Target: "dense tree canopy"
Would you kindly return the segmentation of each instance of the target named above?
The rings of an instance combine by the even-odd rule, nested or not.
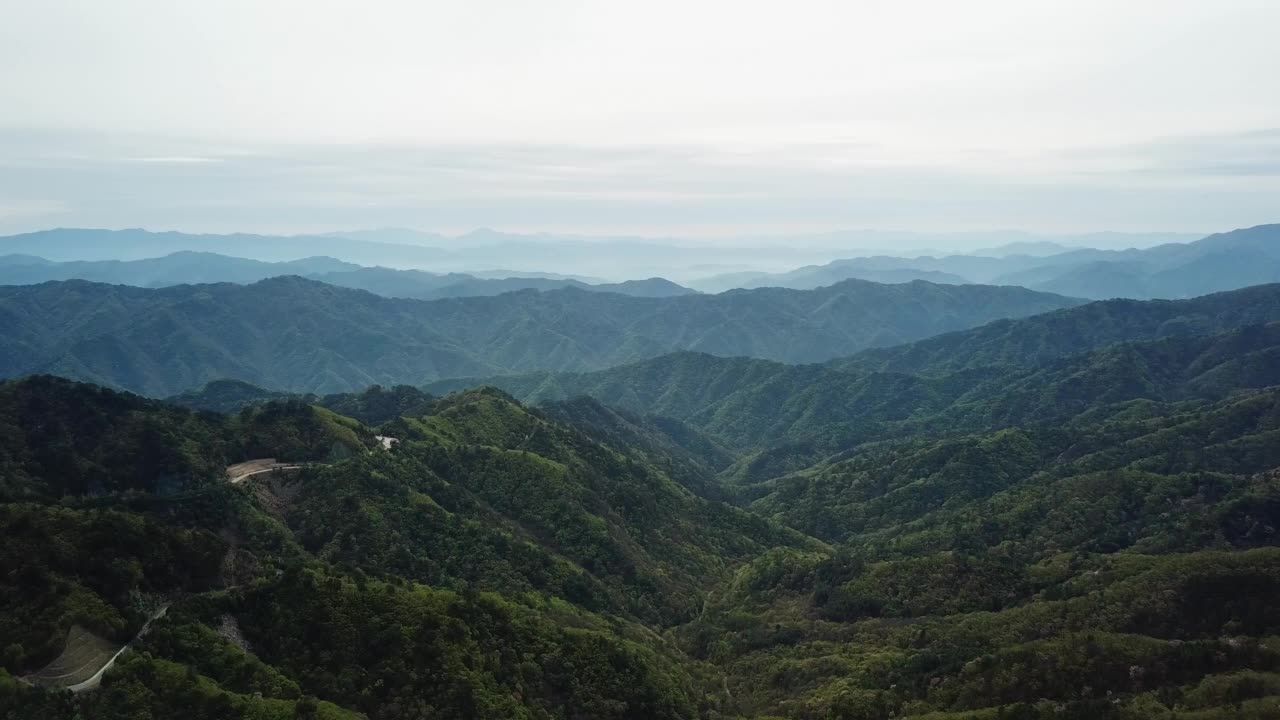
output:
[[[1046,718],[1271,718],[1280,709],[1280,381],[1280,326],[1262,323],[1271,295],[1258,290],[1204,301],[1216,308],[1203,332],[1150,332],[1166,305],[1108,305],[1117,339],[1023,363],[942,362],[921,375],[864,366],[799,366],[685,353],[598,373],[512,377],[504,385],[518,397],[554,401],[535,408],[496,388],[378,388],[351,395],[290,395],[219,383],[177,399],[199,411],[42,375],[0,384],[0,568],[7,613],[0,620],[0,718],[391,718]],[[95,691],[70,696],[37,674],[65,651],[73,631],[111,649],[133,641]],[[303,466],[228,483],[225,465],[268,456]],[[978,331],[954,347],[1037,334],[1024,330]],[[398,438],[385,449],[374,434]]]

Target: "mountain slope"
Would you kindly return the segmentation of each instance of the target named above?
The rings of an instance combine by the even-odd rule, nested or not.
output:
[[[330,412],[294,400],[268,403],[227,416],[196,412],[143,398],[48,376],[34,376],[20,380],[0,382],[0,465],[5,471],[0,479],[0,497],[58,497],[64,495],[108,495],[138,491],[168,496],[223,481],[226,465],[254,458],[271,456],[290,461],[308,461],[350,455],[374,444],[371,434],[357,422],[339,423]]]
[[[1273,284],[1176,301],[1146,301],[1116,300],[1092,303],[1077,308],[1011,321],[999,321],[968,331],[947,334],[894,348],[874,349],[832,363],[839,368],[933,373],[994,364],[1030,365],[1116,343],[1182,335],[1207,335],[1246,325],[1280,321],[1280,285]]]
[[[1053,256],[1039,267],[993,278],[992,282],[1017,284],[1034,289],[1097,299],[1116,298],[1185,298],[1261,284],[1280,282],[1280,225],[1263,225],[1212,235],[1190,243],[1172,243],[1139,250],[1109,251],[1079,251]]]
[[[0,528],[6,533],[4,590],[10,601],[0,622],[0,710],[18,717],[136,717],[147,711],[166,717],[178,708],[201,717],[410,717],[703,718],[718,701],[713,670],[691,660],[657,631],[698,614],[704,593],[748,559],[776,547],[810,550],[823,545],[736,508],[695,496],[650,462],[660,445],[632,448],[622,432],[608,432],[608,445],[489,390],[457,395],[404,415],[385,426],[401,439],[393,449],[372,447],[285,475],[266,475],[237,484],[210,482],[182,495],[122,494],[87,503],[79,487],[38,504],[0,500]],[[164,441],[220,463],[222,445],[257,445],[260,453],[284,457],[294,441],[289,432],[265,432],[267,414],[294,411],[292,403],[273,403],[230,417],[190,412],[60,379],[33,378],[0,385],[0,392],[46,403],[41,435],[27,443],[59,448],[85,436],[73,419],[91,405],[167,430]],[[11,684],[9,673],[37,668],[54,654],[73,625],[115,640],[130,637],[162,603],[168,610],[92,694],[75,698]],[[141,455],[155,439],[125,432],[111,441]],[[0,404],[0,425],[15,425],[30,417],[30,408]],[[219,437],[180,425],[193,418],[223,431]],[[54,482],[17,452],[37,484]]]
[[[246,286],[223,284],[145,290],[72,281],[0,289],[0,332],[10,348],[0,359],[0,376],[38,371],[60,374],[157,396],[168,396],[216,379],[236,379],[263,387],[304,392],[341,392],[376,384],[418,384],[438,378],[536,370],[587,370],[684,349],[794,361],[824,360],[868,347],[892,344],[1010,316],[1020,316],[1078,304],[1075,300],[1012,288],[934,285],[921,282],[888,286],[854,280],[810,292],[774,289],[660,298],[639,298],[570,289],[422,302],[384,298],[297,278],[277,278]]]
[[[732,453],[688,425],[578,399],[534,410],[491,388],[434,399],[400,388],[343,397],[347,407],[387,419],[378,430],[401,439],[283,475],[198,486],[195,493],[48,494],[35,502],[0,502],[5,547],[7,614],[0,622],[0,709],[18,717],[302,717],[794,718],[1201,718],[1269,717],[1280,695],[1280,613],[1272,599],[1280,589],[1279,324],[1111,345],[1029,366],[992,366],[927,377],[682,353],[615,370],[605,389],[744,434]],[[156,436],[196,457],[218,457],[219,437],[279,456],[294,444],[301,402],[270,402],[229,418],[185,411],[52,378],[7,383],[27,404],[0,405],[0,425],[20,427],[40,401],[46,410],[24,446],[67,447],[84,436],[73,420],[98,407],[115,408],[101,439],[125,419],[168,432],[118,434],[121,450],[139,455]],[[76,624],[119,643],[162,601],[170,610],[90,695],[73,698],[18,684],[7,675],[40,667]],[[786,446],[764,447],[744,431],[783,419],[804,431]],[[0,464],[25,466],[35,485],[51,483],[18,449]],[[712,498],[724,479],[736,479],[741,508]],[[1244,292],[1216,322],[1250,317]],[[352,431],[360,424],[325,412],[313,416]]]
[[[827,365],[790,366],[764,361],[681,353],[591,373],[546,373],[433,383],[428,389],[438,394],[479,382],[497,385],[530,402],[555,401],[583,395],[636,412],[668,416],[684,421],[741,451],[784,444],[744,459],[746,478],[766,477],[861,442],[899,436],[1061,421],[1098,404],[1141,399],[1169,401],[1191,398],[1221,399],[1234,390],[1259,388],[1280,382],[1276,370],[1280,340],[1280,286],[1267,286],[1179,302],[1158,301],[1101,303],[1010,323],[1001,323]],[[897,369],[910,364],[883,360],[879,355],[897,353],[909,358],[939,358],[941,363],[924,365],[929,374],[914,374]],[[1108,345],[1110,339],[1151,337],[1161,328],[1178,332],[1156,340]],[[1069,326],[1090,332],[1103,348],[1086,353],[1092,342],[1072,335]],[[1052,343],[1039,356],[1027,351],[1028,339]],[[1184,334],[1234,328],[1242,328],[1219,335]]]
[[[644,378],[657,384],[663,376],[691,377],[689,389],[715,385],[714,377],[801,370],[810,373],[792,388],[818,387],[803,400],[819,414],[844,407],[854,428],[877,417],[898,417],[904,433],[887,441],[845,447],[842,454],[751,484],[750,508],[835,543],[837,551],[777,549],[765,552],[709,596],[704,612],[674,633],[691,654],[726,670],[729,692],[740,715],[887,717],[1170,717],[1173,708],[1196,709],[1200,717],[1231,718],[1280,692],[1259,681],[1280,669],[1280,657],[1267,639],[1280,625],[1269,596],[1280,584],[1278,488],[1276,357],[1280,326],[1245,328],[1219,336],[1180,336],[1110,347],[1038,366],[962,371],[974,379],[933,432],[912,416],[928,405],[913,391],[877,404],[834,394],[826,379],[838,377],[877,393],[890,376],[861,377],[820,367],[792,369],[765,362],[682,354]],[[722,375],[698,374],[699,361],[734,365]],[[903,379],[941,391],[946,378]],[[683,407],[677,390],[661,396],[670,408]],[[815,431],[838,425],[815,419]]]

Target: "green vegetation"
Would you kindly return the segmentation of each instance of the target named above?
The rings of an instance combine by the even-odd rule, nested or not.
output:
[[[472,383],[497,385],[526,402],[550,402],[583,395],[635,412],[675,418],[746,454],[739,475],[772,477],[813,464],[823,457],[863,442],[960,430],[1062,422],[1099,406],[1131,400],[1219,399],[1238,389],[1266,387],[1280,382],[1280,286],[1264,286],[1187,301],[1098,303],[1016,321],[1003,321],[885,351],[872,351],[828,365],[787,365],[759,360],[678,353],[593,373],[547,373],[440,382],[428,386],[429,392],[444,393]],[[909,374],[898,366],[923,365],[927,373]],[[893,369],[864,369],[883,362]],[[1024,357],[1023,363],[1008,363],[1009,357]]]
[[[12,669],[40,666],[56,657],[72,625],[79,625],[106,638],[123,641],[142,626],[148,604],[146,598],[208,586],[217,577],[225,544],[210,532],[171,527],[139,514],[112,510],[83,510],[23,503],[0,504],[0,530],[5,538],[2,565],[10,572],[0,579],[7,610],[0,617],[0,637],[4,638],[6,666]]]
[[[348,456],[376,444],[370,431],[358,422],[294,399],[252,406],[232,416],[190,411],[139,397],[47,376],[37,376],[20,381],[0,382],[0,497],[105,496],[134,492],[165,496],[196,490],[208,484],[222,482],[226,465],[253,458],[276,457],[285,461],[316,461]]]
[[[422,410],[433,397],[412,386],[400,385],[389,388],[375,385],[359,393],[333,394],[317,399],[318,404],[338,414],[356,419],[369,425],[379,425],[406,414],[411,414]]]
[[[416,387],[405,385],[398,385],[390,388],[374,385],[358,393],[337,393],[322,396],[271,391],[238,380],[215,380],[201,387],[165,399],[166,403],[197,410],[225,413],[235,413],[250,407],[272,401],[296,400],[323,407],[340,415],[355,419],[370,426],[377,425],[422,408],[432,397]]]
[[[402,440],[392,452],[362,442],[368,432],[356,421],[294,399],[253,405],[232,416],[202,415],[70,382],[40,377],[8,384],[7,391],[71,399],[92,393],[106,409],[120,404],[155,421],[200,419],[202,434],[188,440],[198,457],[216,458],[225,446],[281,458],[297,455],[326,461],[299,473],[232,485],[208,480],[181,494],[75,495],[4,505],[4,531],[25,541],[7,546],[6,565],[14,569],[6,595],[16,600],[1,628],[10,674],[31,673],[57,654],[71,625],[84,626],[120,643],[129,640],[153,607],[172,607],[106,676],[102,688],[69,701],[19,686],[6,700],[15,708],[124,718],[130,710],[162,717],[184,703],[199,717],[288,717],[296,711],[335,717],[348,710],[376,717],[694,717],[711,711],[714,673],[658,634],[698,615],[704,595],[739,565],[773,547],[821,549],[821,544],[744,511],[697,496],[646,459],[657,449],[614,448],[489,389],[434,401],[386,426]],[[335,441],[355,450],[319,457]]]
[[[151,289],[70,281],[0,288],[0,318],[4,319],[6,352],[0,356],[0,378],[46,372],[162,398],[228,377],[272,389],[309,393],[352,392],[374,384],[419,384],[441,378],[539,370],[593,370],[685,349],[725,356],[750,356],[796,362],[819,362],[863,349],[914,340],[1007,317],[1019,317],[1079,304],[1078,300],[1011,287],[933,285],[926,282],[888,286],[856,280],[806,292],[771,288],[706,296],[637,297],[572,289],[426,301],[388,298],[295,277],[279,277],[248,285],[189,285]]]
[[[242,381],[226,379],[212,381],[197,389],[192,389],[165,399],[167,403],[197,410],[225,413],[236,412],[248,406],[272,400],[289,398],[292,394],[268,390]]]
[[[0,717],[391,718],[790,718],[802,720],[1013,718],[1274,718],[1280,716],[1280,423],[1280,324],[1268,323],[1274,288],[1179,303],[1108,305],[1067,323],[1083,328],[1102,311],[1115,317],[1081,353],[1045,352],[1041,361],[981,365],[1077,310],[1026,320],[1021,329],[973,330],[953,346],[971,348],[916,375],[846,364],[798,366],[685,352],[597,373],[522,375],[504,383],[522,397],[553,401],[534,408],[491,386],[436,396],[409,387],[373,388],[360,394],[280,397],[241,386],[213,385],[183,401],[217,403],[231,414],[191,410],[43,375],[0,385],[0,531],[6,536],[0,590],[10,601],[0,624]],[[56,658],[73,626],[115,645],[134,642],[96,690],[73,697],[18,681]],[[301,469],[226,482],[225,464],[263,456],[306,463]],[[1199,314],[1204,332],[1151,330]],[[169,609],[141,638],[134,636],[159,606]],[[374,432],[400,440],[389,450],[374,441]],[[908,347],[901,357],[936,357]]]
[[[1122,342],[1130,342],[1169,337],[1216,334],[1246,326],[1280,321],[1280,285],[1270,284],[1177,301],[1155,301],[1111,300],[1023,319],[997,322],[965,332],[952,333],[893,348],[875,349],[832,363],[843,369],[886,370],[932,374],[992,365],[1033,365]]]

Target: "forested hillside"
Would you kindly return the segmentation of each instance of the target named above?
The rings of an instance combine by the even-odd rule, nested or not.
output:
[[[1092,303],[1075,308],[1009,322],[994,322],[971,331],[949,333],[897,347],[868,350],[850,358],[833,361],[833,366],[848,369],[869,369],[928,374],[998,364],[1030,365],[1116,343],[1176,336],[1212,334],[1248,325],[1280,321],[1280,285],[1270,284],[1176,301],[1147,301],[1115,300]]]
[[[962,718],[1270,718],[1280,711],[1280,549],[1280,337],[1274,286],[1175,303],[1103,303],[945,337],[954,354],[930,349],[931,340],[888,353],[919,360],[923,374],[885,370],[866,360],[805,365],[682,352],[596,373],[552,373],[496,378],[529,405],[494,387],[374,387],[358,393],[301,396],[224,381],[172,398],[188,408],[42,375],[0,385],[2,501],[8,611],[0,627],[0,709],[10,717],[385,718],[795,718],[958,720]],[[133,639],[97,689],[72,696],[56,689],[61,667],[97,663]],[[1094,333],[1009,363],[1030,340],[1093,327]],[[230,480],[225,466],[262,457],[285,460],[289,467]]]
[[[5,426],[19,426],[39,403],[41,432],[8,447],[0,467],[17,468],[30,482],[7,493],[3,509],[9,566],[4,667],[12,675],[26,674],[53,660],[71,629],[84,628],[108,644],[129,639],[153,607],[170,609],[108,675],[103,688],[71,700],[0,677],[0,708],[19,716],[72,717],[77,707],[97,718],[184,712],[200,717],[294,717],[297,712],[344,718],[343,709],[376,717],[696,717],[717,702],[706,698],[710,672],[657,634],[698,615],[706,593],[742,563],[773,548],[820,549],[824,544],[737,508],[697,496],[657,466],[656,445],[605,444],[489,389],[431,402],[382,426],[399,440],[391,450],[375,444],[306,458],[317,463],[306,469],[228,484],[221,465],[246,457],[289,457],[313,418],[329,419],[335,439],[369,437],[366,426],[294,400],[257,404],[231,416],[197,413],[54,378],[37,377],[0,386]],[[41,460],[73,442],[94,441],[68,460],[93,477],[116,471],[138,479],[133,485],[53,482],[59,471]],[[100,468],[121,454],[145,457],[168,447],[195,458],[185,466]],[[151,491],[147,478],[170,473],[181,479],[180,492]],[[155,432],[107,433],[124,422]],[[691,453],[661,460],[666,467],[693,462]],[[97,424],[72,425],[87,412],[102,418]]]
[[[1280,0],[1017,2],[450,2],[435,0],[0,2],[0,720],[1280,720],[1280,66]]]
[[[776,442],[832,438],[839,445],[883,436],[887,428],[984,427],[991,423],[1051,422],[1098,403],[1140,398],[1163,400],[1188,396],[1219,397],[1233,389],[1263,387],[1275,383],[1276,322],[1280,322],[1280,286],[1270,285],[1182,301],[1108,301],[1013,321],[1005,321],[883,350],[873,350],[822,365],[793,365],[742,358],[722,358],[683,352],[593,373],[544,373],[442,381],[426,386],[436,395],[475,384],[493,384],[528,402],[553,401],[583,395],[632,411],[678,418],[740,449]]]
[[[43,371],[158,397],[169,396],[221,379],[233,379],[276,390],[323,393],[348,392],[374,384],[420,384],[439,378],[537,370],[592,370],[684,349],[794,361],[821,361],[867,348],[903,342],[1011,316],[1023,316],[1078,304],[1077,300],[1012,288],[912,284],[890,285],[853,281],[813,291],[768,289],[650,299],[570,290],[426,301],[390,299],[293,277],[271,279],[247,286],[224,284],[145,289],[73,281],[0,288],[0,326],[9,348],[0,358],[0,377]]]

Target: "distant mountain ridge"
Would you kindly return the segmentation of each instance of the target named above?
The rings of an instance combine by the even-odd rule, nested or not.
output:
[[[480,277],[465,273],[433,273],[417,270],[399,270],[382,267],[365,267],[323,256],[309,257],[291,261],[269,262],[196,251],[180,251],[160,257],[126,261],[114,260],[55,262],[29,255],[0,255],[0,285],[26,285],[52,281],[76,279],[141,287],[153,287],[220,282],[249,283],[273,277],[297,275],[340,286],[366,290],[383,296],[428,299],[499,294],[524,289],[548,290],[574,287],[585,290],[653,297],[671,296],[696,292],[660,277],[616,283],[589,283],[570,278],[524,277]]]
[[[916,274],[922,279],[931,279],[927,274],[942,274],[949,279],[932,278],[942,282],[972,282],[999,285],[1018,285],[1032,289],[1087,298],[1177,299],[1280,281],[1280,224],[1259,226],[1211,235],[1192,242],[1169,243],[1138,249],[1073,249],[1062,247],[1060,252],[1046,254],[1044,245],[1021,246],[1025,252],[1009,252],[995,247],[991,256],[973,254],[941,256],[897,257],[882,255],[834,260],[824,265],[804,267],[785,273],[732,274],[691,281],[688,285],[709,292],[731,286],[811,287],[852,277],[877,280],[887,273]]]
[[[433,237],[416,233],[384,232],[363,233],[354,238],[339,234],[303,235],[221,234],[197,234],[174,232],[152,232],[140,229],[117,230],[58,228],[0,238],[0,254],[30,254],[57,261],[108,260],[136,260],[156,257],[177,251],[209,252],[271,262],[321,255],[367,266],[429,270],[433,272],[478,272],[508,267],[516,272],[550,270],[565,276],[607,277],[622,280],[639,277],[666,276],[689,268],[724,262],[724,248],[662,239],[628,237],[606,238],[511,234],[481,229],[457,238],[441,238],[441,245],[426,245]],[[831,258],[831,249],[798,247],[793,244],[776,244],[764,247],[735,248],[734,262],[748,260],[771,267],[783,267],[794,262],[814,262]],[[545,267],[549,259],[554,259],[556,268]]]
[[[80,228],[60,228],[0,237],[0,254],[31,254],[57,261],[132,260],[157,257],[177,251],[208,252],[274,262],[320,255],[363,265],[439,272],[468,272],[483,277],[485,271],[500,270],[506,275],[529,276],[533,270],[580,278],[600,277],[617,281],[658,275],[682,283],[716,272],[767,271],[826,263],[849,254],[881,255],[908,251],[918,254],[967,251],[974,247],[994,247],[1017,243],[1055,242],[1070,247],[1146,247],[1163,242],[1186,242],[1196,237],[1177,233],[1096,233],[1081,235],[1045,235],[1016,231],[925,233],[860,230],[779,235],[747,235],[730,238],[702,238],[582,235],[563,233],[519,233],[480,228],[457,236],[393,228],[293,235],[245,234],[204,234]],[[976,283],[990,280],[957,273]],[[866,276],[869,280],[893,282],[899,280]]]
[[[268,262],[197,251],[179,251],[159,257],[134,260],[90,260],[59,262],[28,255],[0,255],[0,285],[27,285],[45,282],[77,279],[86,281],[149,287],[217,282],[249,283],[276,276],[342,273],[357,270],[359,266],[329,257],[313,256],[288,261]]]
[[[502,278],[483,278],[465,273],[433,274],[415,270],[399,270],[377,267],[308,274],[308,278],[344,287],[366,290],[383,296],[429,300],[456,297],[488,296],[528,289],[548,291],[569,288],[598,292],[611,292],[639,297],[667,297],[697,293],[696,291],[662,278],[652,278],[614,283],[587,283],[572,279],[515,276]]]
[[[969,280],[957,274],[942,271],[911,268],[867,268],[851,269],[840,266],[836,261],[825,265],[810,265],[784,273],[738,273],[715,277],[694,283],[698,289],[707,292],[722,292],[736,288],[749,289],[765,287],[778,287],[807,290],[832,284],[850,279],[856,279],[889,284],[904,283],[919,280],[940,284],[970,284]]]
[[[304,257],[327,256],[350,262],[356,254],[365,262],[391,265],[408,265],[427,264],[438,260],[446,251],[425,246],[366,241],[320,235],[276,236],[244,233],[224,234],[196,234],[173,232],[154,232],[141,229],[110,230],[75,228],[57,228],[0,238],[0,254],[29,254],[56,261],[139,260],[160,257],[179,251],[207,252],[268,262],[285,262]]]
[[[387,298],[296,277],[281,277],[249,285],[217,284],[145,289],[71,281],[0,288],[0,333],[8,348],[0,358],[0,377],[47,371],[163,398],[220,378],[237,379],[273,389],[322,393],[351,391],[375,384],[421,384],[439,378],[544,370],[595,370],[683,349],[802,363],[822,361],[872,347],[893,345],[1010,316],[1025,316],[1076,305],[1080,300],[1014,288],[935,285],[923,282],[888,285],[853,280],[812,291],[772,289],[740,290],[722,294],[645,298],[569,289],[425,301]]]

